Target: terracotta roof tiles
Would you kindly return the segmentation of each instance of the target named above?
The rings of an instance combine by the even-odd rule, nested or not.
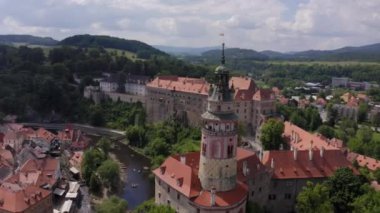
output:
[[[262,161],[265,166],[273,169],[273,174],[272,178],[277,179],[292,179],[325,178],[333,175],[335,171],[339,168],[346,167],[353,169],[355,173],[358,173],[356,169],[352,165],[345,157],[343,153],[339,150],[324,150],[322,156],[320,150],[312,150],[312,160],[310,160],[310,151],[308,150],[297,151],[296,158],[295,160],[294,155],[294,151],[286,150],[288,151],[268,151],[264,152],[263,160]]]
[[[363,167],[367,167],[369,170],[374,171],[378,169],[380,169],[380,161],[378,160],[367,156],[352,152],[349,152],[347,155],[347,159],[353,163],[355,161],[357,162],[359,166]]]
[[[286,121],[285,123],[284,121],[284,127],[285,125],[283,136],[290,146],[299,150],[308,150],[312,145],[313,149],[319,149],[322,147],[325,149],[329,150],[331,149],[335,150],[339,149],[343,147],[343,142],[340,140],[334,138],[330,140],[326,138],[319,134],[314,134],[310,133],[307,131],[290,122]]]

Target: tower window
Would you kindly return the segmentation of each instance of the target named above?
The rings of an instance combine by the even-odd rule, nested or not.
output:
[[[203,143],[202,146],[202,155],[204,155],[205,157],[207,149],[207,144]]]
[[[228,145],[227,150],[227,154],[228,158],[231,158],[233,155],[233,145]]]

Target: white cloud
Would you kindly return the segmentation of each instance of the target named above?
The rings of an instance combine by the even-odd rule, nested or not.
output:
[[[58,39],[78,33],[105,34],[140,40],[152,44],[161,44],[183,46],[215,46],[221,41],[218,37],[220,32],[224,32],[227,45],[245,48],[281,50],[285,51],[309,49],[329,49],[349,45],[360,45],[369,43],[380,42],[380,1],[376,0],[243,0],[125,0],[31,0],[20,3],[10,0],[2,0],[0,4],[0,9],[5,7],[0,15],[0,33],[28,33],[38,35],[49,35]]]

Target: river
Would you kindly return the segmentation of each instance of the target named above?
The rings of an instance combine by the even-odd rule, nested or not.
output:
[[[117,146],[110,151],[115,154],[116,158],[123,164],[125,185],[123,191],[118,195],[128,201],[128,209],[133,209],[140,204],[154,196],[154,182],[148,177],[151,173],[150,168],[150,160],[131,149],[126,145],[122,143],[117,143]],[[133,188],[131,184],[136,184],[138,187]],[[144,170],[143,167],[149,167],[149,170]]]

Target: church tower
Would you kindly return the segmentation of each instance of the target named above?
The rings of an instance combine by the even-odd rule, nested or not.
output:
[[[202,116],[202,135],[199,171],[198,175],[203,189],[207,190],[224,191],[228,191],[235,188],[237,180],[237,164],[236,155],[238,136],[237,131],[238,119],[233,110],[233,86],[229,88],[229,71],[225,66],[224,43],[222,44],[222,54],[221,65],[217,67],[215,71],[216,79],[216,83],[210,87],[208,101],[207,110]]]

